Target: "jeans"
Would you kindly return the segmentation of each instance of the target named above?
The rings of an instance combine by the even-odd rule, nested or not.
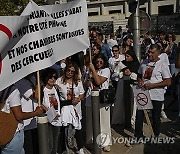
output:
[[[56,154],[57,152],[58,144],[58,140],[60,132],[60,126],[54,126],[50,124],[48,125],[49,129],[49,142],[51,154]]]
[[[158,137],[160,133],[160,126],[161,120],[160,122],[161,109],[163,102],[164,101],[160,101],[152,100],[153,109],[152,112],[152,125],[153,131],[155,136]],[[143,110],[137,110],[136,114],[135,129],[135,137],[139,137],[137,138],[143,137],[143,128],[144,114]]]
[[[24,130],[19,130],[21,131],[16,132],[13,138],[10,143],[9,143],[3,148],[2,149],[1,154],[25,154],[24,147],[23,149],[24,139]]]

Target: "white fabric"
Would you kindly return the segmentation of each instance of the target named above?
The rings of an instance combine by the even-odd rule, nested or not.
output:
[[[74,106],[73,105],[69,105],[67,106],[63,106],[61,110],[61,121],[63,126],[68,126],[68,124],[72,124],[75,128],[75,129],[80,130],[82,127],[80,119],[78,115],[76,115],[77,112]]]
[[[169,66],[170,65],[168,57],[169,56],[165,53],[161,53],[159,56],[160,60],[161,60],[166,64]]]
[[[102,107],[104,108],[100,108],[100,133],[101,133],[105,134],[103,133],[109,134],[105,137],[107,137],[106,144],[105,142],[102,146],[104,147],[110,145],[112,145],[111,127],[110,124],[110,107]],[[93,139],[93,131],[92,114],[92,108],[88,106],[86,108],[86,144],[88,144],[92,143]]]
[[[47,108],[49,109],[51,106],[50,102],[50,98],[51,96],[55,96],[54,100],[55,98],[58,104],[58,110],[56,110],[58,116],[59,114],[60,116],[60,103],[59,98],[57,92],[54,87],[51,89],[49,89],[45,87],[43,90],[44,94],[43,101],[43,105]],[[55,118],[51,123],[52,125],[57,126],[61,126],[61,120],[59,116]]]
[[[5,112],[10,113],[10,108],[13,107],[17,106],[21,106],[20,95],[20,93],[18,89],[15,89],[9,96],[7,99],[5,104],[2,110],[1,111]],[[18,126],[16,130],[17,131],[22,130],[24,128],[23,121],[20,121],[18,124]]]
[[[117,41],[113,39],[109,39],[108,41],[107,39],[107,44],[108,44],[110,49],[112,50],[112,48],[114,45],[118,45]]]
[[[12,35],[8,34],[9,38],[2,30],[0,36],[1,44],[0,48],[0,52],[7,53],[9,50],[9,54],[4,54],[2,59],[3,63],[0,77],[0,91],[21,79],[31,73],[52,66],[56,62],[60,60],[70,56],[83,50],[89,48],[90,44],[88,37],[88,17],[87,4],[86,0],[77,0],[70,3],[47,5],[38,6],[35,2],[31,1],[24,10],[21,17],[13,16],[14,17],[5,16],[0,18],[1,23],[9,29],[12,33]],[[15,52],[21,48],[23,52]],[[1,48],[2,45],[5,48]]]
[[[130,76],[131,79],[133,80],[137,80],[137,74],[133,72],[132,72]]]
[[[148,80],[143,78],[143,79],[145,82],[146,83],[158,83],[163,81],[163,79],[170,78],[171,78],[171,76],[169,68],[167,64],[160,60],[159,60],[156,62],[150,62],[150,64],[146,58],[142,64],[139,69],[138,72],[144,76],[144,74],[148,66],[154,66],[153,72],[152,73],[152,77]],[[153,88],[155,89],[150,89],[149,91],[151,99],[152,100],[164,101],[164,88]]]
[[[21,98],[22,110],[24,112],[30,112],[34,111],[37,106],[38,106],[37,102],[35,102],[29,98],[33,93],[33,91],[34,90],[30,89],[28,90],[24,93],[24,97]],[[24,129],[27,130],[32,129],[37,127],[37,117],[33,117],[25,120],[23,120],[24,124]]]
[[[67,100],[67,92],[69,88],[72,88],[72,85],[68,83],[66,84],[63,83],[62,78],[61,76],[60,79],[59,77],[56,81],[56,84],[60,87],[59,91],[61,96],[60,99],[61,100]],[[73,88],[73,92],[75,96],[76,97],[80,97],[78,96],[84,94],[84,91],[85,93],[83,86],[82,81],[79,81],[77,87],[74,83]],[[75,108],[80,119],[82,119],[81,103],[81,102],[82,101],[78,102],[78,104],[73,107]]]
[[[111,130],[110,123],[110,107],[111,106],[107,105],[100,104],[100,125],[101,133],[108,133],[107,140],[107,142],[101,146],[113,145],[112,144]],[[92,140],[92,117],[91,100],[91,96],[92,86],[90,86],[87,93],[86,98],[86,102],[87,110],[91,110],[86,114],[87,121],[86,125],[87,137],[87,142],[91,142],[89,141]],[[100,70],[96,73],[100,76],[102,76],[106,78],[108,79],[100,86],[101,91],[103,89],[108,89],[109,85],[110,74],[110,70],[109,68],[105,68]]]
[[[100,88],[100,90],[107,89],[108,89],[109,85],[110,73],[110,69],[109,68],[105,68],[100,70],[97,72],[98,75],[104,77],[108,79],[103,83],[101,84]],[[92,84],[91,82],[91,86],[88,87],[88,90],[86,94],[86,106],[91,106],[91,92],[93,88]]]
[[[114,57],[109,58],[108,63],[109,63],[109,67],[112,73],[113,72],[114,72],[115,67],[116,69],[115,63],[118,62],[118,63],[124,60],[125,60],[125,56],[123,55],[119,55],[119,57],[117,59]],[[115,78],[113,78],[113,80],[118,81],[119,78],[117,77]]]

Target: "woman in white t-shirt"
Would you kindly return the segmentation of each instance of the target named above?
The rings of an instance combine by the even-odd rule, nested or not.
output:
[[[125,60],[125,55],[124,54],[120,54],[119,47],[118,45],[114,45],[112,48],[113,57],[109,58],[108,63],[109,63],[109,67],[111,71],[112,75],[113,74],[115,69],[120,62],[124,60]],[[116,89],[117,89],[117,85],[119,78],[120,77],[112,77],[111,80],[112,78],[112,83],[115,88]]]
[[[51,153],[52,154],[56,154],[58,145],[58,139],[60,131],[61,122],[60,115],[60,103],[58,95],[56,90],[54,86],[55,83],[57,78],[57,74],[55,70],[51,68],[47,68],[43,73],[43,82],[45,86],[43,89],[43,104],[46,108],[46,112],[49,124],[48,126],[49,128],[49,145]]]
[[[62,77],[58,78],[56,82],[58,89],[60,97],[61,105],[61,116],[62,130],[64,130],[64,132],[62,131],[64,134],[70,125],[75,129],[75,136],[77,144],[78,151],[77,152],[81,154],[84,154],[83,149],[84,144],[83,142],[82,133],[81,118],[82,120],[81,105],[81,100],[84,99],[84,90],[82,82],[80,79],[80,75],[79,74],[80,72],[78,67],[76,63],[71,63],[67,64],[64,70],[64,73]],[[66,144],[67,140],[66,139],[70,136],[66,136],[65,134],[64,140],[65,138],[65,142],[62,142]],[[63,147],[62,151],[63,150],[64,150],[68,151],[67,147]],[[62,134],[61,134],[62,136],[64,135]]]
[[[91,142],[93,138],[92,131],[93,130],[92,125],[92,121],[91,98],[91,93],[92,89],[97,88],[100,90],[107,89],[109,88],[110,70],[108,67],[108,62],[106,58],[102,53],[98,54],[93,58],[93,63],[91,63],[90,62],[89,67],[92,73],[92,77],[90,83],[90,87],[89,85],[88,90],[86,96],[87,116],[86,114],[87,118],[86,129],[87,127],[86,134],[86,142],[89,143]],[[110,145],[112,145],[111,136],[110,117],[110,105],[106,104],[100,104],[100,131],[101,133],[105,133],[107,134],[107,138],[106,142],[102,145],[104,151],[110,151]]]
[[[16,131],[12,140],[6,145],[1,149],[1,154],[25,154],[24,147],[23,149],[24,141],[24,129],[23,120],[28,119],[35,116],[40,115],[43,111],[41,107],[37,107],[35,111],[29,112],[23,112],[21,107],[20,94],[19,90],[14,87],[15,86],[11,86],[0,92],[0,103],[4,102],[5,100],[5,103],[0,111],[8,113],[13,112],[14,116],[18,122],[18,125]],[[6,95],[6,96],[3,95],[7,94]]]

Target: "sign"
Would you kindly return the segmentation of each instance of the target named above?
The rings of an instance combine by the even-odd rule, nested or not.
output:
[[[138,110],[149,109],[153,109],[152,103],[150,97],[149,91],[143,88],[139,88],[138,86],[133,86],[134,99],[137,105],[138,109]]]
[[[141,35],[144,34],[149,31],[151,26],[151,21],[150,23],[151,20],[149,15],[145,12],[141,10],[140,9],[139,14],[140,18],[139,16],[140,20],[139,18],[140,22],[140,33]],[[128,26],[131,32],[133,32],[133,26],[134,24],[133,23],[134,13],[130,15],[128,22]]]
[[[0,27],[2,35],[0,35],[0,39],[5,41],[6,45],[2,48],[0,65],[1,70],[0,79],[0,91],[4,89],[8,86],[14,83],[27,75],[31,73],[53,65],[56,62],[69,56],[86,49],[89,47],[88,30],[88,19],[87,4],[85,0],[77,0],[72,2],[63,4],[49,5],[39,6],[32,1],[28,3],[27,7],[26,7],[21,16],[15,19],[17,17],[0,17],[0,24],[6,27],[6,30],[4,30]],[[11,39],[9,41],[10,35],[12,33]],[[20,18],[23,22],[19,22]],[[23,17],[26,20],[22,20]],[[4,19],[2,23],[2,19]]]

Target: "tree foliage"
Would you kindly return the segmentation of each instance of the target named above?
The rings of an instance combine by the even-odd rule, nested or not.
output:
[[[3,16],[14,15],[17,13],[13,12],[16,10],[17,6],[10,0],[0,0],[0,15]]]
[[[22,11],[23,11],[27,4],[28,4],[29,0],[0,0],[0,16],[9,16],[16,15],[20,15]],[[35,0],[33,1],[39,5],[41,5],[45,4],[44,1],[45,0]]]

